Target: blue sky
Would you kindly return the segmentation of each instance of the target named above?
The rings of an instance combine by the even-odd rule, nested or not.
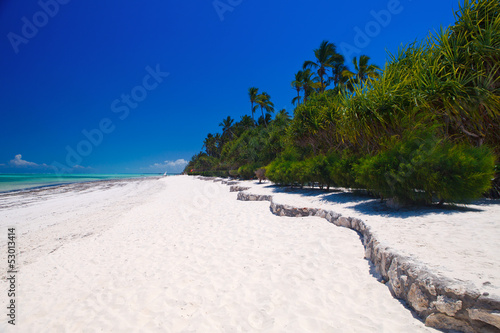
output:
[[[386,51],[396,52],[399,46],[426,37],[428,33],[454,23],[453,13],[458,9],[458,0],[369,0],[349,1],[327,0],[310,1],[216,0],[175,1],[59,0],[2,0],[0,4],[0,148],[0,172],[53,172],[52,165],[60,172],[118,173],[180,171],[192,155],[200,151],[206,133],[218,131],[220,121],[228,115],[237,119],[251,111],[246,90],[253,85],[269,93],[277,109],[285,108],[292,113],[291,99],[296,95],[289,84],[305,60],[313,60],[313,51],[325,39],[334,43],[350,65],[352,56],[366,54],[382,68],[387,58]]]

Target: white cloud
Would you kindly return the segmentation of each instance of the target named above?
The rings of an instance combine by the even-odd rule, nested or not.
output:
[[[189,162],[183,159],[178,159],[175,161],[167,161],[163,162],[168,166],[173,167],[179,167],[177,166],[185,167],[188,163]]]
[[[8,165],[12,167],[18,167],[22,168],[24,167],[39,168],[43,168],[43,169],[47,168],[51,168],[50,166],[44,163],[40,164],[39,164],[25,160],[22,159],[22,155],[21,154],[17,154],[13,159],[9,161]],[[0,166],[8,166],[5,164],[0,164]]]
[[[93,169],[90,167],[86,167],[79,165],[75,165],[71,168],[76,169]]]
[[[184,159],[178,159],[174,161],[169,161],[169,160],[159,163],[155,163],[144,169],[148,169],[152,171],[160,172],[164,172],[167,171],[170,173],[175,173],[182,172],[184,168],[189,162]]]
[[[40,165],[36,163],[27,161],[22,159],[22,155],[21,154],[17,154],[13,160],[10,160],[10,164],[16,167],[39,167]],[[46,166],[45,164],[41,166]]]

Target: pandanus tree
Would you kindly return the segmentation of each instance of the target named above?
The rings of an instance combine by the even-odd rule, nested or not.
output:
[[[343,63],[344,59],[341,55],[336,52],[336,48],[334,44],[324,40],[320,45],[318,49],[314,50],[315,58],[317,58],[313,61],[306,61],[303,65],[303,69],[316,69],[319,80],[320,86],[319,91],[322,92],[326,89],[328,78],[327,71],[338,63]]]
[[[254,114],[255,110],[254,106],[256,102],[258,94],[258,88],[254,87],[250,87],[248,90],[248,93],[251,105],[252,118],[254,121]]]
[[[355,71],[356,72],[352,72],[347,69],[342,72],[343,76],[349,79],[350,85],[359,85],[362,87],[368,79],[375,79],[380,77],[381,73],[381,69],[377,66],[373,64],[369,64],[370,59],[371,58],[365,55],[361,55],[358,60],[355,56],[352,61]]]
[[[257,96],[255,103],[256,103],[255,108],[260,107],[262,114],[262,118],[263,116],[265,120],[264,111],[264,109],[267,113],[271,113],[274,112],[274,105],[271,101],[270,98],[271,98],[269,94],[265,92],[263,92]],[[267,125],[267,121],[265,121],[264,123],[266,127]]]
[[[446,129],[449,134],[470,142],[478,146],[487,144],[496,151],[498,164],[500,164],[500,16],[500,2],[487,0],[465,0],[460,7],[460,15],[457,15],[457,24],[448,29],[437,34],[436,39],[440,46],[440,52],[437,56],[439,66],[438,70],[440,85],[439,94],[434,94],[425,100],[426,107],[432,111],[433,116],[438,116],[446,125]],[[500,187],[500,174],[496,184]]]

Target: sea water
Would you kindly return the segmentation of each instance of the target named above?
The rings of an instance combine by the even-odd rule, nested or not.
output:
[[[61,175],[53,174],[0,174],[0,192],[5,192],[10,191],[27,189],[46,186],[52,186],[62,184],[104,180],[113,179],[136,178],[156,176],[161,176],[158,174],[65,174]]]

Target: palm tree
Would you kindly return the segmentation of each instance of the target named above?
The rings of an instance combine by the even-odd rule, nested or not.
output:
[[[324,40],[320,45],[318,49],[314,50],[314,52],[316,59],[315,61],[306,61],[303,65],[303,69],[310,69],[312,68],[317,69],[317,73],[319,78],[320,84],[320,92],[324,91],[326,87],[326,77],[328,68],[332,68],[336,63],[343,62],[343,57],[336,52],[336,48],[334,44]]]
[[[297,91],[297,97],[293,98],[292,103],[293,104],[300,104],[300,100],[301,98],[300,93],[303,88],[304,81],[303,80],[303,76],[304,72],[301,70],[299,70],[295,75],[295,80],[291,82],[291,87]]]
[[[207,155],[210,156],[216,156],[217,154],[217,140],[215,136],[212,135],[214,134],[209,133],[205,139],[203,143],[203,145],[202,149],[205,149]]]
[[[254,104],[256,101],[258,94],[258,88],[254,87],[252,87],[248,89],[248,94],[250,99],[251,105],[252,118],[254,121],[254,110],[255,112]]]
[[[255,103],[257,104],[254,108],[260,107],[262,114],[262,118],[263,116],[265,120],[264,111],[265,109],[266,111],[267,112],[274,112],[274,104],[270,101],[270,97],[271,98],[269,94],[265,92],[263,92],[257,96]],[[265,122],[266,127],[267,126],[267,122]]]
[[[260,116],[257,122],[259,126],[260,125],[265,125],[266,127],[266,124],[271,122],[272,118],[272,117],[270,113],[266,112],[265,116]]]
[[[229,136],[230,141],[233,138],[234,134],[232,130],[232,128],[234,121],[229,115],[227,118],[223,119],[223,121],[218,125],[222,127],[222,133],[223,131],[222,137],[225,138]]]
[[[342,75],[350,80],[349,85],[358,84],[362,87],[368,79],[375,79],[380,77],[381,69],[377,66],[373,64],[368,64],[370,57],[364,55],[360,55],[359,62],[355,56],[352,62],[353,62],[354,68],[356,72],[354,73],[348,70],[349,69],[344,70]]]
[[[345,57],[341,56],[343,61],[335,63],[333,67],[332,68],[332,76],[331,78],[335,86],[337,86],[340,84],[345,83],[346,80],[344,75],[343,74],[344,71],[348,70],[347,66],[344,65],[344,58]]]
[[[311,69],[307,69],[303,71],[302,79],[303,79],[304,100],[303,102],[305,103],[312,92],[319,90],[322,86],[317,77],[313,78],[312,79],[313,73],[309,70]]]
[[[306,102],[309,95],[315,90],[320,88],[320,82],[315,82],[312,78],[313,73],[308,69],[298,71],[295,75],[295,80],[291,82],[291,86],[297,91],[297,96],[292,99],[292,104],[297,104],[297,105],[301,103],[301,99],[300,92],[304,90],[304,97],[303,102]]]
[[[251,128],[255,126],[255,122],[252,118],[247,115],[243,115],[245,116],[242,116],[240,121],[234,126],[239,127],[240,127],[244,130],[250,129]]]

